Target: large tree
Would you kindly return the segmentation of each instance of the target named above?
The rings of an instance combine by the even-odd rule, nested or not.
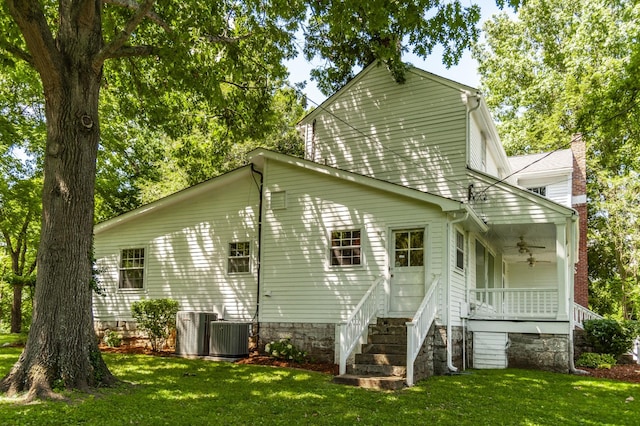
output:
[[[587,142],[587,157],[589,212],[589,258],[591,306],[601,313],[629,317],[638,315],[640,275],[637,264],[640,254],[637,220],[637,178],[640,167],[640,121],[638,73],[640,69],[640,45],[636,42],[640,29],[640,10],[634,2],[615,0],[611,1],[529,0],[519,10],[516,18],[504,14],[496,16],[485,25],[486,40],[474,53],[480,64],[481,81],[488,103],[497,119],[501,136],[509,154],[522,154],[567,148],[574,134],[581,133]]]
[[[13,393],[29,390],[29,397],[51,396],[54,381],[68,388],[87,389],[114,381],[98,350],[92,322],[91,259],[96,161],[100,140],[99,102],[101,90],[115,87],[129,98],[129,110],[120,111],[127,117],[138,113],[146,119],[137,122],[152,126],[162,126],[171,137],[185,131],[183,119],[198,116],[200,121],[243,122],[247,137],[252,137],[252,122],[260,122],[262,114],[270,114],[269,99],[287,73],[282,61],[295,55],[295,33],[301,29],[308,41],[305,52],[309,57],[318,54],[328,60],[325,73],[331,81],[346,81],[355,64],[379,58],[392,68],[400,81],[402,77],[401,54],[407,41],[418,54],[426,56],[436,42],[445,42],[451,59],[477,37],[478,6],[463,7],[460,1],[417,0],[401,3],[380,2],[374,7],[362,2],[231,0],[192,0],[185,2],[155,2],[151,0],[4,0],[0,16],[0,64],[7,67],[19,60],[33,67],[41,79],[46,115],[47,134],[43,166],[42,222],[33,321],[24,352],[0,385],[0,389]],[[201,112],[190,106],[207,104],[209,108]]]

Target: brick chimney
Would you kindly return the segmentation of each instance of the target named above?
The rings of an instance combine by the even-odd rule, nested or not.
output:
[[[588,307],[588,273],[587,250],[587,207],[586,184],[586,145],[581,135],[575,135],[572,140],[571,147],[573,158],[572,189],[572,207],[579,213],[579,230],[578,255],[574,279],[574,301],[584,307]]]

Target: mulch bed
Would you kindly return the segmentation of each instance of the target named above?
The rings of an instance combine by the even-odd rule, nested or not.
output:
[[[236,361],[237,364],[265,365],[270,366],[303,369],[333,375],[338,375],[338,365],[331,363],[312,362],[302,363],[297,363],[273,358],[255,353],[252,353],[249,357]],[[601,369],[579,368],[588,372],[593,377],[610,379],[634,383],[640,383],[640,365],[636,364],[613,365],[611,369]],[[139,346],[124,346],[113,348],[101,346],[102,352],[133,354],[143,354],[161,356],[174,356],[174,351],[169,351],[153,352],[147,348]]]

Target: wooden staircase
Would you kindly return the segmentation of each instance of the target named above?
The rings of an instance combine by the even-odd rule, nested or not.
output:
[[[362,345],[360,353],[355,355],[355,363],[347,367],[347,374],[336,376],[333,381],[337,383],[375,389],[395,390],[403,388],[405,384],[407,349],[407,331],[405,323],[411,320],[406,318],[378,318],[376,324],[369,324],[368,335],[368,343]]]

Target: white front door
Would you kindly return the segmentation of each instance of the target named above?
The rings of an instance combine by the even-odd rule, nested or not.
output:
[[[414,229],[400,229],[392,230],[392,238],[390,250],[390,286],[389,315],[394,316],[407,316],[412,317],[421,303],[425,293],[425,228],[416,228]]]

